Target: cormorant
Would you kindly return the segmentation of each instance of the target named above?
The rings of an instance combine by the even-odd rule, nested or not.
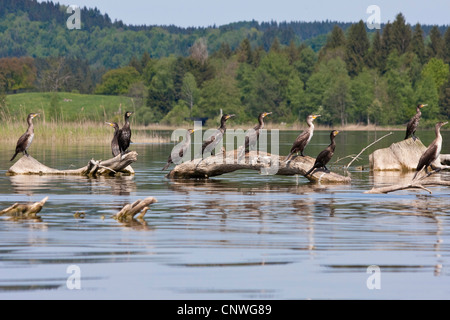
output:
[[[410,136],[413,138],[414,142],[417,138],[415,135],[416,130],[419,124],[420,119],[421,115],[421,109],[426,106],[428,105],[426,104],[418,104],[416,108],[416,113],[411,119],[408,123],[407,126],[405,140],[409,138]]]
[[[21,152],[27,156],[29,156],[27,150],[31,144],[33,140],[34,136],[34,126],[32,120],[34,118],[40,114],[37,113],[30,113],[27,118],[28,128],[26,132],[18,139],[15,151],[15,153],[11,159],[10,161],[14,160],[17,154]]]
[[[309,175],[314,169],[319,168],[323,168],[327,171],[329,171],[326,167],[326,165],[331,159],[334,153],[336,144],[335,143],[335,136],[340,132],[336,130],[332,130],[330,134],[330,138],[331,142],[329,146],[325,149],[319,153],[312,168],[305,174],[305,176]]]
[[[252,130],[248,132],[245,138],[245,152],[249,152],[250,146],[253,146],[257,141],[259,137],[260,132],[264,127],[264,121],[263,119],[268,115],[272,114],[272,112],[264,112],[258,115],[258,125],[255,126]]]
[[[300,152],[300,153],[302,157],[304,156],[303,152],[305,148],[310,141],[313,135],[314,131],[314,127],[313,120],[314,120],[318,117],[320,117],[320,115],[309,115],[306,120],[307,124],[308,124],[308,128],[299,135],[296,139],[290,151],[290,152],[286,158],[285,162],[288,162],[293,154]]]
[[[226,131],[226,121],[230,118],[236,116],[233,114],[226,114],[228,115],[223,115],[221,118],[221,124],[220,126],[214,134],[208,139],[203,142],[202,147],[202,157],[204,154],[206,149],[208,155],[212,151],[222,139]]]
[[[188,129],[185,138],[184,143],[182,144],[178,154],[179,158],[181,159],[186,151],[190,146],[191,142],[191,135],[194,131],[194,129]],[[167,163],[162,170],[163,171],[167,169],[173,163],[172,154],[168,157],[168,159]]]
[[[422,155],[419,160],[413,179],[414,180],[419,172],[424,168],[426,173],[428,174],[428,166],[431,166],[433,170],[438,170],[434,168],[433,162],[439,158],[442,146],[442,137],[440,132],[440,128],[449,122],[438,122],[435,126],[435,131],[436,137],[426,150]]]
[[[105,122],[109,125],[114,128],[114,133],[113,138],[111,142],[111,146],[112,154],[114,157],[118,155],[120,152],[120,150],[118,140],[118,136],[120,132],[120,130],[118,124],[114,122],[110,123],[111,122]]]
[[[121,155],[122,154],[126,153],[131,141],[131,130],[130,128],[129,117],[134,113],[132,112],[127,111],[124,116],[124,118],[125,122],[123,126],[120,130],[118,134],[118,142],[120,150]]]

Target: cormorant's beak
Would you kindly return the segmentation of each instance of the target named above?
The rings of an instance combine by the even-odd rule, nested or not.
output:
[[[104,122],[107,124],[112,127],[113,127],[113,124],[109,122]]]
[[[335,135],[339,134],[339,131],[337,130],[335,130]]]
[[[272,112],[265,112],[264,115],[264,117],[268,115],[272,114]]]
[[[448,120],[447,122],[444,122],[443,125],[444,125],[448,124]]]
[[[235,114],[230,114],[232,115],[229,115],[225,118],[228,119],[232,117],[235,117]]]
[[[313,115],[312,118],[315,119],[318,117],[322,116],[320,115]]]
[[[37,113],[35,114],[34,115],[33,113],[32,118],[34,118],[40,114]]]
[[[421,108],[422,108],[428,105],[429,104],[421,104]]]

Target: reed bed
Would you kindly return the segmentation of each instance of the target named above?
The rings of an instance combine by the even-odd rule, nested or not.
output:
[[[68,143],[73,144],[89,144],[93,145],[110,143],[113,136],[114,129],[105,123],[100,123],[92,121],[72,122],[50,121],[39,121],[38,117],[33,120],[34,125],[35,137],[33,144],[37,143],[52,144],[64,144]],[[27,129],[27,125],[25,121],[4,121],[0,127],[0,142],[15,144],[17,140]],[[152,130],[142,126],[132,126],[133,134],[132,139],[134,143],[165,143],[170,141],[170,136],[163,135],[156,130]]]

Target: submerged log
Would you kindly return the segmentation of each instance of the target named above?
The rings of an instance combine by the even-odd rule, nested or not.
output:
[[[48,199],[46,196],[44,199],[38,202],[27,204],[22,204],[16,203],[9,207],[1,211],[0,212],[0,216],[5,215],[9,216],[13,219],[40,219],[40,216],[37,215],[42,209],[44,205]]]
[[[150,205],[157,202],[157,199],[153,197],[149,197],[141,201],[140,199],[136,201],[132,204],[128,204],[123,207],[120,211],[112,217],[120,222],[128,222],[134,220],[135,215],[139,213],[138,219],[142,219],[149,208]]]
[[[305,175],[309,169],[313,167],[315,159],[309,156],[301,157],[302,156],[294,157],[288,164],[284,161],[286,157],[258,151],[251,151],[242,158],[238,160],[239,150],[233,150],[226,153],[208,157],[204,159],[197,159],[179,164],[173,170],[168,173],[167,178],[176,179],[190,179],[194,178],[201,179],[206,179],[223,174],[245,169],[258,171],[262,174],[267,175],[285,175],[289,176],[296,175]],[[314,171],[305,177],[312,182],[329,183],[349,183],[352,179],[332,172],[326,172],[319,169]]]
[[[17,161],[6,173],[8,175],[76,175],[97,176],[106,175],[129,174],[134,174],[134,171],[130,165],[137,160],[137,153],[133,151],[123,155],[119,155],[113,158],[104,161],[90,160],[86,166],[78,169],[65,170],[61,170],[50,168],[42,164],[31,156],[24,156]]]
[[[433,192],[427,187],[436,186],[450,186],[450,181],[446,181],[438,179],[434,179],[430,178],[430,174],[420,179],[412,180],[409,182],[391,185],[380,187],[375,187],[368,191],[363,192],[369,194],[386,194],[392,192],[403,190],[412,189],[419,189],[424,190],[431,194]]]
[[[390,147],[376,150],[371,154],[369,156],[370,168],[374,171],[411,171],[416,170],[416,168],[420,158],[427,148],[419,139],[415,140],[409,138],[392,144]],[[447,167],[442,165],[440,160],[436,160],[434,164],[437,168],[447,169]],[[440,159],[446,159],[445,154]]]

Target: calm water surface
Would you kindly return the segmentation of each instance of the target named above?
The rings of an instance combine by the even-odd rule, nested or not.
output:
[[[366,167],[361,170],[355,167],[368,164],[368,154],[403,138],[403,132],[397,132],[367,151],[349,172],[352,178],[351,185],[312,185],[303,177],[262,176],[255,171],[241,171],[204,181],[168,181],[161,170],[174,144],[133,144],[131,149],[139,153],[138,161],[133,166],[136,172],[135,177],[104,178],[92,179],[80,177],[22,176],[9,177],[4,174],[10,166],[12,147],[4,148],[0,155],[0,209],[5,208],[16,202],[39,201],[46,196],[50,197],[41,213],[42,221],[11,221],[4,217],[0,217],[0,299],[450,299],[450,188],[433,186],[431,195],[423,191],[401,191],[385,195],[362,194],[375,186],[411,179],[411,174],[371,174]],[[43,147],[35,144],[29,152],[45,165],[60,169],[77,168],[85,165],[90,158],[105,159],[110,157],[109,146],[92,147],[72,146]],[[337,138],[337,148],[334,160],[357,152],[386,132],[342,132]],[[110,217],[126,204],[150,196],[158,199],[145,216],[145,223],[121,224]],[[316,156],[329,142],[329,132],[317,132],[305,154]],[[81,290],[70,290],[66,283],[71,274],[67,268],[73,265],[79,267]],[[371,275],[366,270],[372,265],[380,267],[380,289],[368,289],[367,280]],[[298,132],[281,132],[280,153],[287,154]],[[443,153],[450,153],[450,132],[444,132]],[[421,132],[420,137],[427,146],[433,138],[434,132]],[[340,167],[351,160],[345,159],[332,166],[332,170],[345,174]],[[78,210],[86,213],[84,220],[73,216]],[[449,172],[441,173],[442,179],[450,179]]]

